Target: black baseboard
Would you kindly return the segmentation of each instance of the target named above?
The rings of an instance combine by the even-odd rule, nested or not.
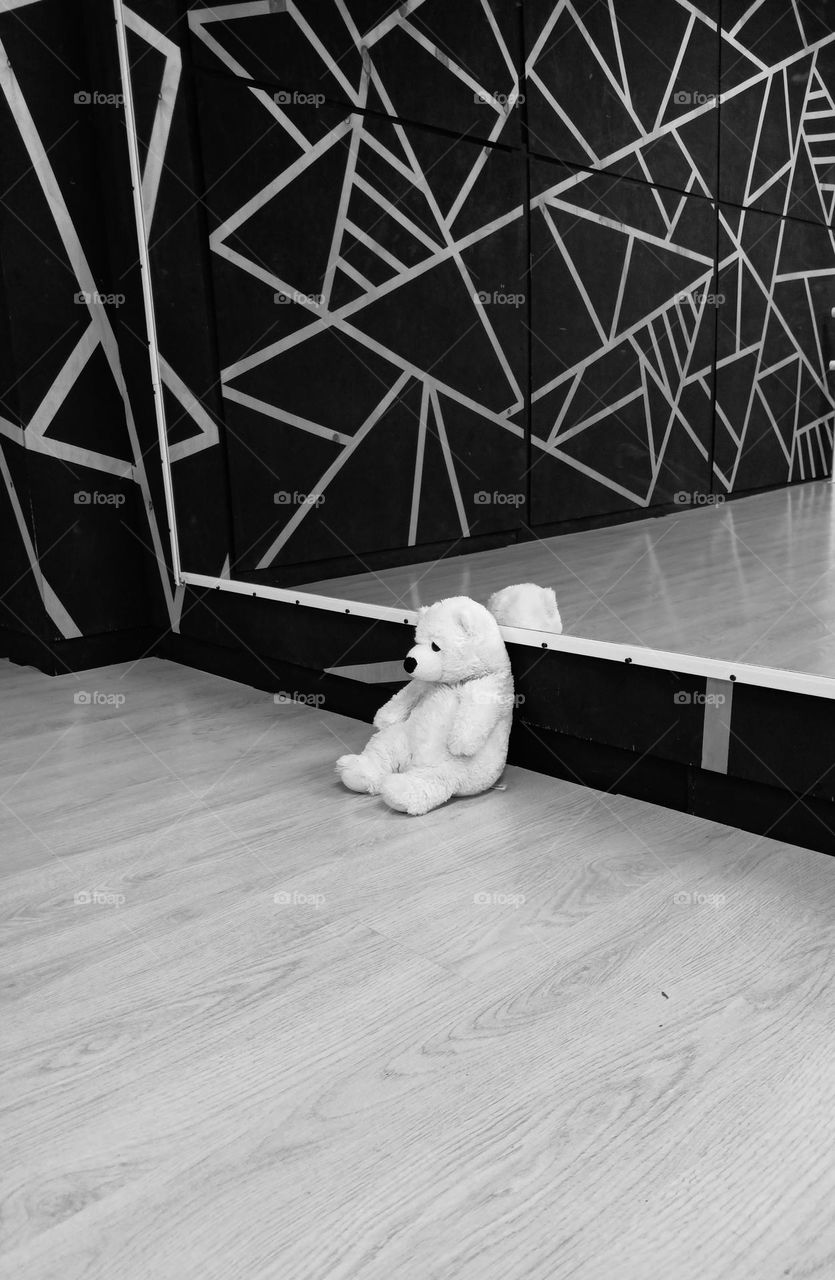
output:
[[[0,658],[6,658],[19,665],[31,666],[51,676],[78,672],[94,668],[153,656],[162,637],[158,629],[147,627],[105,633],[71,639],[52,639],[0,627]]]
[[[577,783],[610,794],[622,794],[783,842],[835,856],[835,803],[683,764],[572,737],[516,720],[511,737],[508,763]]]

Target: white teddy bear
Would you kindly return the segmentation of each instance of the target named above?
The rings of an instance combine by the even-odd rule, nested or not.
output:
[[[562,633],[562,623],[554,590],[529,583],[506,586],[492,595],[487,603],[487,607],[500,625]]]
[[[373,721],[377,731],[360,755],[343,755],[335,764],[344,784],[352,790],[381,795],[389,807],[414,815],[424,814],[456,795],[475,795],[491,787],[499,780],[505,765],[514,704],[513,682],[508,655],[495,618],[485,607],[466,597],[454,597],[420,609],[415,634],[416,642],[403,663],[412,680],[379,709]]]

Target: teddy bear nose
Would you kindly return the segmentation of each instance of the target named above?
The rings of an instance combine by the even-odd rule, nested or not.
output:
[[[407,656],[404,661],[403,665],[406,672],[410,674],[414,671],[417,665],[416,659],[410,656]]]

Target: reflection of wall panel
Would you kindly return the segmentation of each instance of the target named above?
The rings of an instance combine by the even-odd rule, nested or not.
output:
[[[831,0],[806,0],[801,4],[790,4],[782,0],[762,0],[753,6],[748,0],[722,0],[723,17],[720,199],[734,203],[821,222],[832,222],[835,199],[835,36]]]
[[[835,246],[832,230],[806,222],[720,205],[720,252],[717,391],[714,465],[721,492],[741,491],[828,475],[831,463],[835,406],[828,389],[827,367],[831,352],[829,311],[835,300],[832,287]]]
[[[200,77],[200,121],[207,188],[238,562],[245,570],[415,546],[511,529],[518,523],[517,496],[526,492],[523,423],[526,371],[523,157],[498,149],[486,153],[470,142],[329,107],[285,106],[286,125],[269,115],[259,97],[231,81]]]
[[[488,529],[514,537],[524,523],[554,526],[569,519],[614,517],[669,503],[680,491],[733,490],[803,474],[773,464],[728,465],[726,426],[719,417],[713,476],[713,382],[715,191],[770,207],[784,185],[794,214],[825,208],[828,174],[809,136],[826,125],[828,70],[835,34],[827,30],[819,0],[788,17],[773,2],[722,5],[716,0],[653,0],[638,7],[619,0],[532,0],[525,7],[426,3],[408,11],[358,0],[280,5],[266,2],[234,9],[194,4],[189,17],[191,55],[203,71],[200,116],[215,235],[212,258],[223,352],[225,407],[242,566],[250,570],[314,559],[453,540]],[[535,266],[525,287],[533,311],[532,508],[467,509],[468,466],[483,476],[472,490],[525,490],[509,441],[485,448],[485,424],[458,400],[462,439],[455,449],[442,390],[438,404],[453,462],[443,449],[426,375],[446,380],[476,404],[506,414],[514,401],[490,402],[493,355],[502,353],[519,388],[525,389],[526,308],[489,312],[496,341],[486,357],[474,345],[449,263],[421,272],[441,224],[411,179],[412,162],[455,236],[475,234],[517,200],[512,153],[489,148],[477,173],[459,136],[467,134],[533,153],[634,179],[582,178],[543,202],[539,183],[558,187],[571,174],[535,160],[531,228]],[[516,238],[525,228],[508,224],[461,252],[463,265],[485,284],[498,264],[498,289],[519,278]],[[269,302],[276,280],[308,298],[324,290],[345,323],[312,327],[310,306]],[[775,168],[781,133],[770,114],[779,107],[786,118],[788,169],[763,187],[757,167]],[[417,465],[441,478],[431,510],[415,507]],[[296,501],[326,476],[332,504],[301,511]],[[514,98],[516,47],[525,55],[524,106]],[[348,106],[412,122],[401,127],[350,114]],[[571,200],[593,217],[574,227]],[[351,172],[351,147],[359,136],[360,173]],[[735,332],[723,354],[737,356],[744,346]],[[262,174],[273,175],[274,189],[260,200]],[[384,394],[415,369],[390,405]],[[146,15],[169,0],[141,0]],[[493,105],[475,101],[482,88],[494,93]],[[524,406],[511,423],[528,429]],[[704,268],[695,286],[687,263]],[[405,217],[430,240],[407,232]],[[379,413],[358,445],[355,435]],[[276,345],[264,360],[265,334]]]
[[[532,410],[534,453],[532,504],[535,524],[673,501],[678,491],[708,493],[715,313],[710,294],[714,263],[714,223],[710,205],[702,199],[653,190],[650,186],[596,174],[578,179],[562,167],[540,162],[534,166]]]

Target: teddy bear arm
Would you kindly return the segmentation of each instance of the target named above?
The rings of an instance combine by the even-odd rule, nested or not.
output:
[[[500,689],[491,684],[484,686],[479,683],[464,688],[449,736],[449,750],[456,755],[472,756],[476,754],[484,745],[501,717],[503,708]]]
[[[421,687],[417,681],[410,681],[379,708],[374,717],[373,723],[376,728],[384,728],[406,721],[421,693]]]

